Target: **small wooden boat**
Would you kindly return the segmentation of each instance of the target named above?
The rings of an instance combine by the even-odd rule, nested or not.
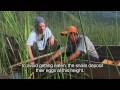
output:
[[[102,68],[89,68],[85,69],[85,73],[86,73],[88,74],[90,79],[120,79],[120,46],[109,46],[111,45],[107,46],[103,46],[99,45],[101,46],[95,46],[96,49],[100,57],[100,62],[97,63],[101,64],[102,62],[103,66]],[[91,62],[94,64],[95,64],[95,62]]]

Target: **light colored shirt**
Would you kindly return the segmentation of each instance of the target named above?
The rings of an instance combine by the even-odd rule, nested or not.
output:
[[[81,35],[79,39],[80,39],[78,42],[77,49],[75,50],[79,50],[83,52],[92,56],[93,57],[99,58],[98,54],[93,44],[90,39],[86,36]]]
[[[38,32],[37,34],[35,30],[34,30],[31,32],[28,38],[27,43],[28,46],[34,46],[32,45],[36,42],[39,49],[40,50],[44,50],[46,46],[47,42],[47,41],[50,37],[54,37],[51,31],[47,26],[46,28],[43,33],[44,34],[38,35]]]

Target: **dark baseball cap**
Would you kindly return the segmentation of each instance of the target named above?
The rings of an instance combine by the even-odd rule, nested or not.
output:
[[[39,16],[35,18],[37,19],[34,21],[38,24],[41,23],[45,23],[45,21],[43,17]]]

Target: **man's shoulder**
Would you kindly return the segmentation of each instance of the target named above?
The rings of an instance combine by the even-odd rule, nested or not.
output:
[[[50,28],[48,27],[46,27],[45,33],[50,34],[52,33]]]
[[[88,38],[88,36],[84,35],[79,35],[80,38]]]
[[[46,27],[46,31],[50,31],[50,28],[48,27]]]
[[[80,39],[82,39],[89,40],[88,36],[84,35],[80,35],[79,38]]]

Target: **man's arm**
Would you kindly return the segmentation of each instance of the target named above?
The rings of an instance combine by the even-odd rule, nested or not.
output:
[[[36,42],[36,32],[33,30],[30,34],[27,41],[28,52],[31,60],[35,59],[34,58],[31,46],[33,46],[33,43]],[[34,64],[34,62],[31,62],[31,64]]]
[[[68,57],[68,61],[70,61],[74,60],[78,57],[80,56],[80,51],[78,50],[76,50],[73,54]]]
[[[31,60],[35,59],[34,58],[32,51],[31,46],[28,46],[28,52]],[[32,64],[35,64],[34,60],[33,62],[29,62]]]
[[[55,42],[55,39],[52,35],[48,40],[49,45],[53,46]]]
[[[48,35],[47,33],[48,37],[48,41],[49,45],[53,46],[55,41],[55,38],[53,34],[49,28],[47,26]]]
[[[52,55],[50,59],[46,62],[47,64],[51,62],[57,58],[62,55],[62,51],[61,50],[57,50],[59,51],[56,51],[54,55]]]
[[[54,60],[58,58],[58,57],[62,55],[63,52],[64,54],[64,50],[65,52],[66,47],[63,47],[61,48],[55,52],[54,56],[53,54],[52,57],[45,63],[49,63]]]

